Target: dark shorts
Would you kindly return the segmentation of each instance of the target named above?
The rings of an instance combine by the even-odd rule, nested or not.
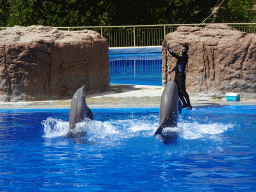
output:
[[[185,82],[186,76],[184,75],[185,76],[176,75],[175,78],[175,80],[174,80],[178,87],[178,90],[186,90],[185,86]]]

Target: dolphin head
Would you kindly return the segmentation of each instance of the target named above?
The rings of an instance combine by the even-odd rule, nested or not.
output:
[[[84,85],[78,89],[74,95],[74,96],[81,97],[85,98],[86,96],[86,94],[85,85]]]
[[[85,85],[84,84],[81,88],[81,91],[84,96],[86,93],[85,89]]]

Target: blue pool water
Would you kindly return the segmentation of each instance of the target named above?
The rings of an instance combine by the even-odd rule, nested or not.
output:
[[[110,81],[111,84],[124,84],[147,85],[151,85],[162,86],[162,47],[139,47],[135,48],[129,48],[109,49],[109,59]]]
[[[250,106],[232,106],[196,107],[191,111],[184,110],[182,115],[178,119],[178,127],[180,131],[177,140],[170,144],[162,143],[152,135],[158,126],[159,114],[159,108],[147,108],[135,109],[131,108],[115,109],[92,109],[95,120],[88,120],[79,124],[77,128],[87,132],[87,135],[73,139],[63,137],[68,129],[69,109],[25,110],[0,110],[0,191],[78,191],[226,191],[256,191],[256,148],[255,144],[256,138],[256,105]]]
[[[162,60],[112,60],[109,62],[110,70],[110,76],[111,78],[110,83],[113,84],[122,84],[143,85],[149,85],[162,86]]]

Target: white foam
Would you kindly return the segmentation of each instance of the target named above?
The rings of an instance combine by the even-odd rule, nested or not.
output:
[[[228,129],[233,127],[233,125],[228,124],[216,123],[200,124],[196,122],[191,122],[193,123],[180,123],[179,126],[182,130],[182,132],[180,136],[185,139],[197,139],[206,138],[217,139],[217,137],[218,135],[223,133],[228,130]]]
[[[172,133],[177,133],[181,132],[181,129],[178,127],[165,127],[162,132],[165,134]]]
[[[120,140],[139,136],[146,137],[153,137],[154,134],[159,124],[157,115],[156,117],[149,116],[138,119],[112,120],[103,122],[95,120],[86,119],[82,122],[77,124],[75,129],[71,132],[76,133],[77,137],[85,137],[89,141],[109,140],[107,141],[116,140]],[[195,121],[193,122],[178,122],[178,128],[164,128],[165,131],[173,132],[177,132],[180,137],[187,140],[194,139],[204,139],[202,138],[218,139],[218,135],[219,135],[227,131],[228,129],[233,127],[233,125],[227,124],[217,123],[213,123],[201,124]],[[66,135],[69,131],[69,123],[62,120],[49,117],[45,120],[42,123],[44,129],[44,133],[43,137],[48,138],[61,137]]]
[[[50,138],[63,136],[67,134],[69,130],[69,122],[67,122],[57,119],[49,117],[50,118],[48,118],[42,122],[42,124],[44,128],[44,134],[43,136],[47,138]]]
[[[140,132],[143,131],[150,131],[150,132],[159,124],[155,125],[157,124],[151,124],[147,122],[144,122],[139,120],[135,121],[137,120],[134,121],[129,123],[130,124],[126,127],[128,127],[128,131],[134,133]]]

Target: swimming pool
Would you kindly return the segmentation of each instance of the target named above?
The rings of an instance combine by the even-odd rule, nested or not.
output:
[[[113,84],[122,84],[143,85],[147,85],[162,86],[162,60],[112,60],[109,62],[110,70],[110,74],[111,78],[110,83]]]
[[[135,48],[114,48],[109,50],[109,59],[110,81],[111,84],[124,84],[145,85],[149,85],[162,86],[162,47],[137,47]]]
[[[80,129],[87,131],[87,136],[74,139],[68,138],[63,138],[68,128],[69,109],[25,110],[0,110],[0,143],[1,147],[0,160],[0,191],[256,191],[256,185],[256,148],[255,144],[256,136],[256,105],[236,106],[194,107],[192,111],[183,110],[183,114],[178,119],[178,127],[181,131],[175,143],[165,145],[153,137],[154,131],[158,128],[159,108],[123,108],[91,109],[94,115],[94,121],[87,121],[79,124]]]

